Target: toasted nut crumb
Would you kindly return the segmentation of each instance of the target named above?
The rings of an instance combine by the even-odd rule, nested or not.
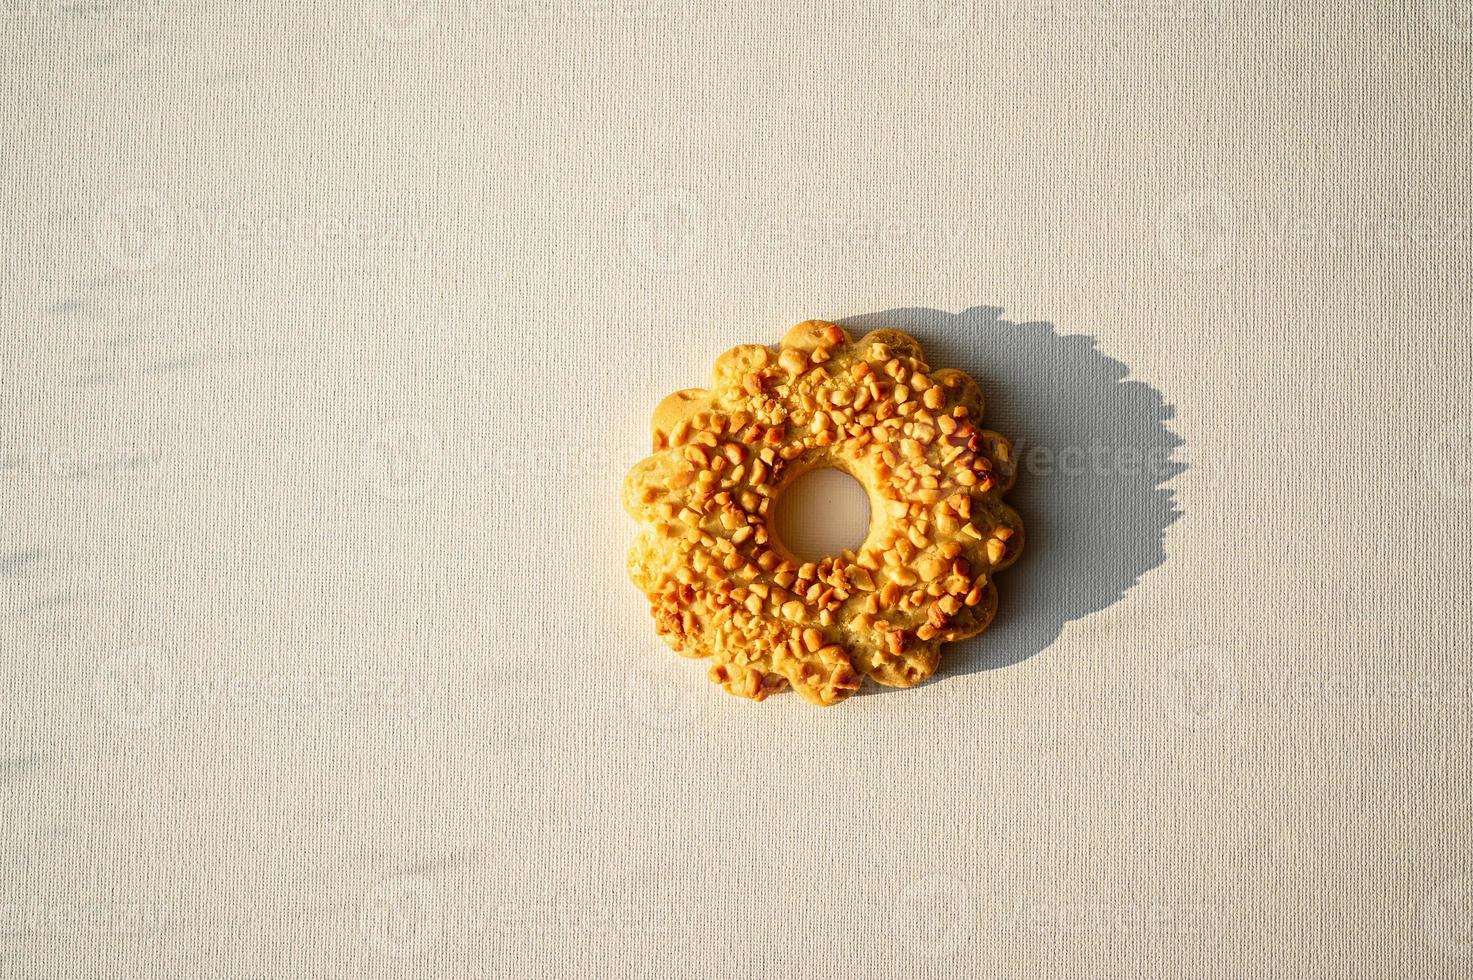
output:
[[[844,662],[847,659],[843,648],[837,645],[830,645],[822,646],[817,652],[817,656],[826,666],[834,666]]]
[[[986,544],[986,552],[990,562],[997,564],[1001,562],[1006,552],[1006,547],[1003,541],[996,538],[990,538]]]

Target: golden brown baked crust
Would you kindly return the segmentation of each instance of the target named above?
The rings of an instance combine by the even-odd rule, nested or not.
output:
[[[990,624],[998,600],[991,576],[1017,559],[1024,538],[1020,516],[1001,500],[1017,476],[1010,441],[977,425],[983,417],[983,396],[973,379],[956,370],[931,371],[915,338],[896,330],[875,330],[855,342],[838,324],[808,320],[790,330],[777,353],[758,345],[736,347],[717,359],[711,388],[679,391],[660,402],[653,416],[654,453],[630,470],[623,487],[624,508],[643,526],[627,559],[632,580],[649,597],[658,632],[679,654],[713,660],[709,675],[729,692],[759,700],[790,685],[814,704],[831,705],[856,693],[863,674],[889,686],[913,686],[935,673],[941,643],[973,636]],[[871,500],[871,529],[858,550],[812,563],[795,558],[777,539],[769,524],[772,501],[797,475],[822,465],[842,468],[864,484]]]

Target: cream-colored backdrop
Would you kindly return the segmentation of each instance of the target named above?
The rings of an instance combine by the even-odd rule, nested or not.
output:
[[[1229,0],[884,0],[683,4],[672,0],[437,0],[215,8],[169,0],[4,2],[0,612],[3,727],[0,961],[13,976],[864,976],[1456,976],[1473,961],[1473,858],[1469,852],[1469,520],[1473,513],[1468,154],[1473,24],[1467,3]],[[1163,556],[1121,600],[1075,618],[1022,661],[820,711],[788,695],[758,706],[722,695],[660,644],[621,564],[633,527],[616,505],[620,476],[647,449],[646,413],[667,391],[704,382],[712,358],[733,343],[775,341],[792,321],[915,309],[1002,308],[1002,319],[1084,336],[1174,409],[1180,471]],[[1005,376],[1011,352],[1003,324],[949,349]],[[1072,378],[1045,374],[1013,404],[1079,407]],[[1012,614],[1069,599],[1041,573]],[[1105,507],[1095,530],[1134,526],[1139,514]],[[1057,525],[1054,546],[1090,533]]]

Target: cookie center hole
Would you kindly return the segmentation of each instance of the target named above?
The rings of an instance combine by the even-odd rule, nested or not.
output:
[[[845,549],[858,550],[868,533],[871,516],[868,495],[860,482],[844,471],[834,468],[819,468],[800,475],[781,494],[775,504],[774,530],[779,541],[796,556],[805,561],[817,561],[825,557],[836,556]]]

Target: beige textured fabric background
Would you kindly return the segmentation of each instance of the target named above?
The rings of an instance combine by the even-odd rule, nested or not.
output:
[[[1473,23],[1467,3],[1204,0],[862,0],[800,4],[610,0],[297,3],[229,12],[171,0],[3,0],[0,648],[1,968],[12,976],[1045,976],[1458,976],[1473,960],[1473,859],[1469,852],[1469,522],[1472,505],[1469,124]],[[647,450],[647,413],[667,391],[702,383],[715,356],[734,343],[775,340],[797,319],[992,308],[993,327],[942,319],[920,331],[934,349],[983,376],[1003,428],[1074,418],[1112,447],[1172,438],[1138,414],[1154,400],[1174,407],[1176,520],[1164,535],[1134,466],[1089,461],[1070,485],[1026,475],[1045,558],[1007,594],[1008,618],[959,662],[1008,661],[819,712],[790,695],[757,705],[724,696],[661,645],[622,565],[633,527],[616,504],[620,477]],[[1141,398],[1090,401],[1115,362]],[[1140,560],[1111,562],[1109,542],[1129,542]]]

